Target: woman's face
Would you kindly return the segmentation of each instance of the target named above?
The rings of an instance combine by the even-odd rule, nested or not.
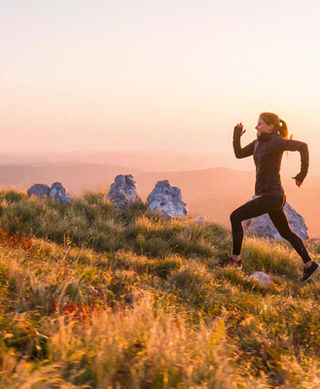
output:
[[[256,126],[257,134],[259,135],[264,132],[270,133],[273,132],[273,128],[274,128],[273,124],[268,124],[259,117],[258,122]]]

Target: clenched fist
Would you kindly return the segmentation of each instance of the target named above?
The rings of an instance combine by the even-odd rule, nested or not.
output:
[[[294,177],[291,178],[295,179],[295,182],[298,187],[300,187],[303,181],[303,175],[301,172],[299,173]]]

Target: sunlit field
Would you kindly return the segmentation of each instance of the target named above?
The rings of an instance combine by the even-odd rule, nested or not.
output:
[[[89,193],[75,200],[72,205],[62,205],[46,199],[28,199],[23,191],[9,190],[0,193],[0,328],[1,333],[0,360],[1,365],[0,388],[218,388],[320,388],[320,317],[319,304],[320,282],[316,279],[301,288],[299,282],[302,270],[302,261],[286,243],[276,243],[250,236],[245,239],[243,253],[244,271],[216,268],[215,263],[225,255],[231,244],[231,232],[217,224],[187,220],[166,221],[141,205],[135,205],[126,211],[118,211],[104,200],[104,193]],[[270,287],[263,287],[248,278],[256,270],[268,272],[272,280]],[[320,252],[320,244],[307,242],[308,249],[315,258]]]

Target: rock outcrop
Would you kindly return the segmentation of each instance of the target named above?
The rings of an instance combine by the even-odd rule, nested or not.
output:
[[[53,199],[62,203],[71,203],[72,201],[71,197],[66,194],[66,191],[62,184],[58,182],[52,184],[51,188],[48,186],[44,184],[35,184],[29,188],[27,192],[29,198],[30,197],[49,197]]]
[[[188,212],[186,205],[182,200],[181,191],[178,187],[172,187],[167,180],[163,180],[157,182],[154,189],[148,196],[146,204],[148,208],[160,211],[165,217],[172,218],[176,218],[185,217]]]
[[[110,191],[106,197],[106,199],[112,202],[117,208],[121,209],[125,209],[131,204],[135,202],[142,203],[142,200],[136,189],[136,184],[134,180],[132,175],[117,175],[114,182],[110,187]]]
[[[55,182],[57,183],[53,183],[51,187],[49,197],[53,198],[53,199],[62,203],[71,203],[72,201],[71,197],[66,194],[66,191],[62,184],[59,182]]]
[[[253,273],[249,278],[252,280],[258,281],[262,286],[268,286],[271,284],[271,280],[268,274],[265,273],[260,271],[257,271]]]
[[[264,214],[264,215],[254,218],[243,221],[243,226],[246,231],[254,233],[259,236],[271,238],[279,240],[283,240],[277,230],[274,226],[268,214]],[[304,220],[302,216],[297,213],[287,202],[284,207],[285,212],[287,216],[290,226],[295,233],[300,236],[303,240],[308,239],[307,227]],[[254,195],[252,199],[257,198]]]
[[[44,184],[34,184],[34,185],[30,187],[27,191],[28,198],[29,197],[40,197],[40,198],[44,197],[48,197],[50,193],[50,187]]]

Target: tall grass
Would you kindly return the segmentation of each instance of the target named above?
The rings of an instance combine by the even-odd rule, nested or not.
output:
[[[316,279],[302,288],[297,284],[301,273],[301,260],[286,244],[250,237],[245,238],[243,253],[244,272],[230,269],[220,270],[215,268],[216,261],[223,256],[231,242],[230,232],[214,223],[193,223],[189,220],[164,220],[141,205],[135,205],[127,211],[118,211],[104,201],[102,194],[90,193],[67,207],[45,199],[27,200],[24,193],[0,193],[1,204],[0,227],[9,233],[0,235],[0,361],[1,367],[0,388],[201,388],[318,388],[320,380],[320,314],[317,308],[320,284]],[[247,277],[255,270],[267,271],[273,283],[264,288]],[[318,246],[314,242],[309,246],[313,256],[318,252]],[[33,234],[31,241],[23,245],[29,234]],[[15,234],[16,238],[10,241],[10,234]]]

